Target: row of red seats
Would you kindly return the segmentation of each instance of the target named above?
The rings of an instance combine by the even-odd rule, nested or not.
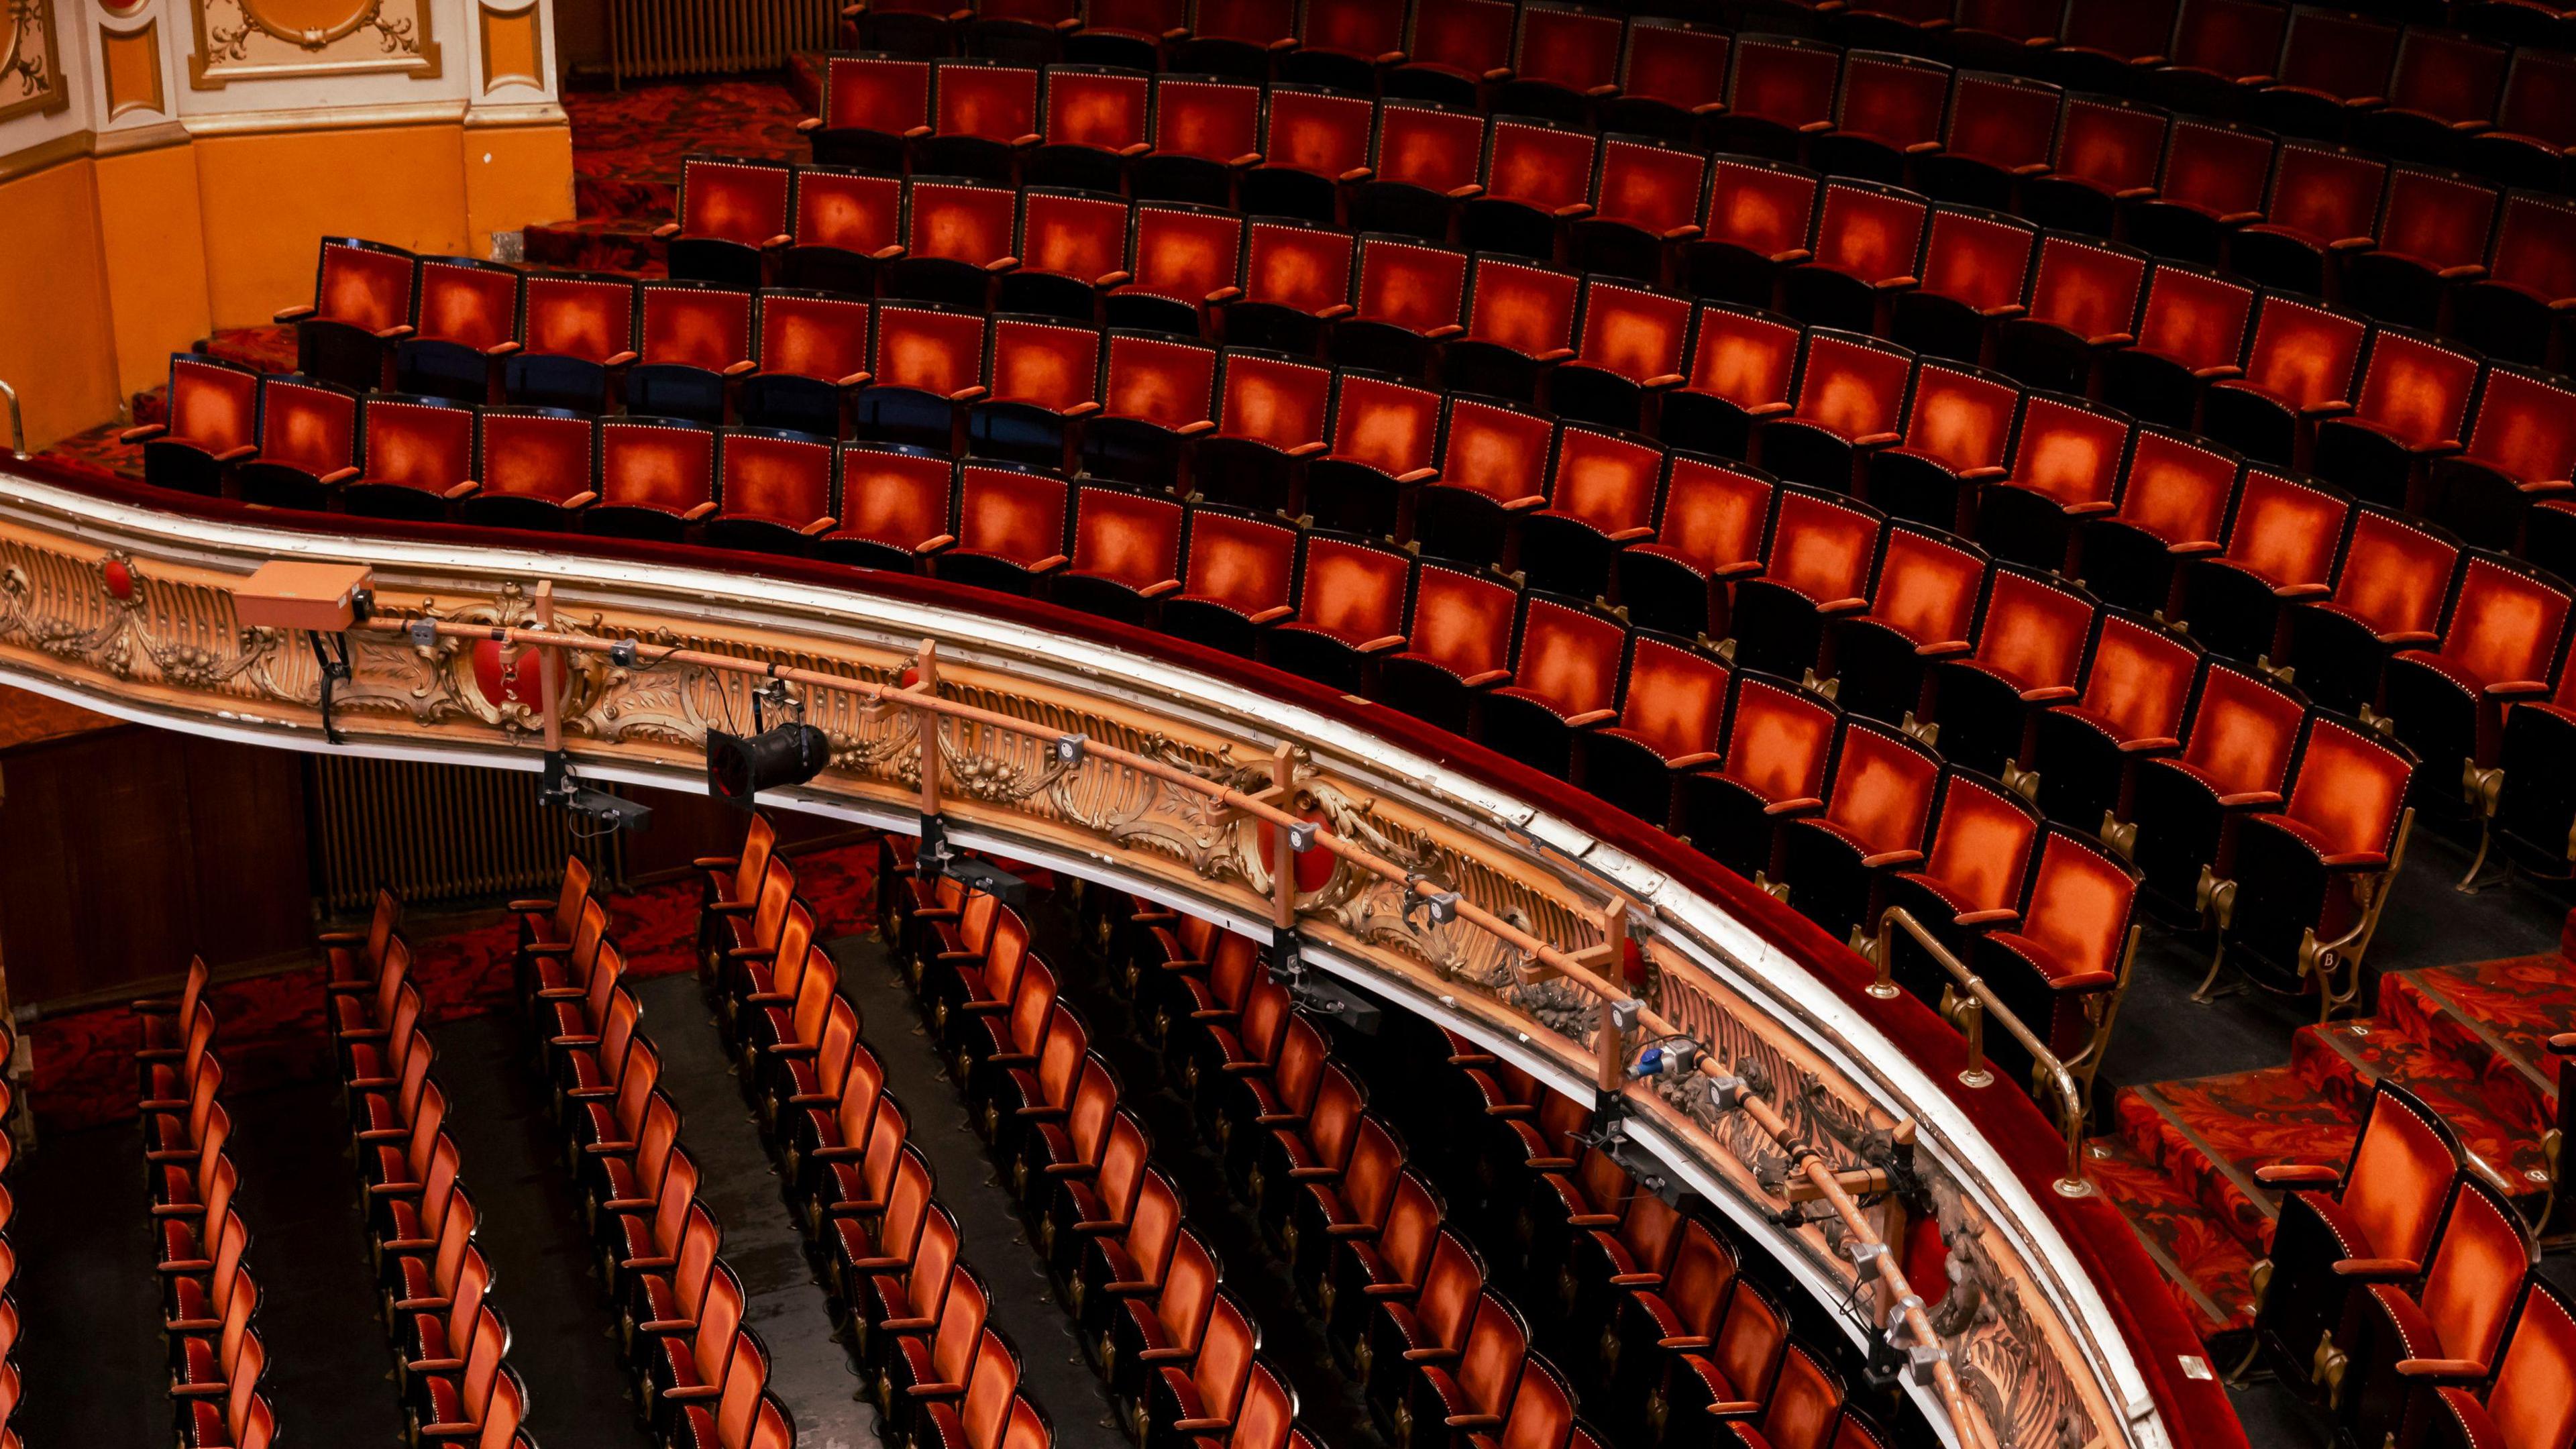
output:
[[[935,1174],[910,1134],[911,1116],[884,1087],[884,1067],[866,1041],[859,1013],[839,992],[839,971],[766,821],[756,818],[738,856],[699,860],[705,893],[700,925],[701,978],[766,1142],[776,1154],[809,1250],[848,1330],[847,1347],[887,1443],[938,1449],[1048,1449],[1055,1437],[1045,1413],[1023,1393],[1019,1352],[988,1318],[986,1281],[961,1259],[957,1220],[937,1199]]]
[[[2419,1099],[2383,1077],[2365,1107],[2361,1129],[2344,1164],[2284,1164],[2259,1169],[2259,1179],[2282,1194],[2270,1255],[2273,1270],[2256,1312],[2257,1354],[2281,1379],[2325,1407],[2344,1436],[2463,1449],[2576,1443],[2576,1299],[2536,1271],[2537,1247],[2488,1167],[2466,1152],[2448,1125]]]
[[[152,1227],[157,1243],[174,1442],[185,1449],[267,1449],[277,1435],[274,1409],[262,1387],[269,1353],[253,1322],[261,1290],[244,1259],[250,1235],[233,1199],[240,1176],[228,1152],[231,1117],[219,1098],[225,1069],[216,1047],[217,1019],[205,996],[210,974],[201,958],[191,961],[178,997],[134,1002],[142,1042],[135,1055],[145,1171],[153,1186]],[[19,1369],[6,1358],[18,1339],[19,1311],[4,1289],[14,1276],[15,1256],[0,1235],[0,1442],[18,1443],[7,1422],[20,1397]],[[0,1226],[5,1226],[7,1199],[0,1188]]]
[[[721,1226],[698,1194],[701,1169],[679,1141],[679,1109],[660,1089],[661,1052],[641,1025],[641,1008],[622,980],[627,965],[583,861],[573,857],[557,897],[511,902],[521,930],[513,967],[518,1001],[533,1031],[535,1065],[544,1073],[607,1295],[621,1310],[620,1334],[644,1419],[659,1441],[676,1449],[792,1449],[798,1435],[792,1413],[769,1387],[769,1348],[744,1321],[746,1297],[740,1280],[721,1257]]]
[[[19,1436],[11,1424],[21,1397],[22,1381],[15,1354],[20,1332],[19,1312],[12,1292],[16,1261],[6,1233],[14,1214],[14,1201],[5,1182],[15,1156],[16,1140],[13,1122],[18,1098],[14,1084],[0,1073],[0,1449],[19,1449]],[[7,1061],[14,1048],[14,1033],[0,1025],[0,1061]],[[138,1012],[149,1022],[160,1003],[137,1003]],[[146,1051],[156,1051],[147,1025]],[[168,1041],[166,1029],[158,1040]],[[192,961],[192,969],[203,969]]]
[[[463,1439],[494,1449],[533,1449],[522,1426],[529,1402],[525,1386],[507,1362],[510,1330],[489,1296],[492,1273],[474,1239],[479,1217],[462,1181],[459,1148],[447,1131],[448,1097],[434,1074],[435,1050],[424,1030],[422,993],[410,978],[411,950],[399,931],[400,901],[381,887],[365,930],[326,933],[325,1018],[331,1032],[361,1184],[384,1322],[397,1359],[395,1379],[413,1435]]]

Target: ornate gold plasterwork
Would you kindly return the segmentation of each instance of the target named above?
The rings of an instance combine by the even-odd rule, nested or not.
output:
[[[70,105],[70,95],[62,74],[53,0],[0,0],[0,55],[0,123],[30,114],[59,112]]]
[[[189,0],[196,45],[190,61],[190,84],[195,89],[217,89],[235,80],[398,71],[423,80],[441,75],[441,52],[431,33],[431,0]]]
[[[940,637],[939,695],[1018,722],[936,718],[926,742],[921,712],[831,687],[802,688],[797,705],[832,741],[832,765],[807,788],[822,797],[899,816],[916,803],[927,742],[949,815],[961,825],[1065,859],[1095,859],[1121,878],[1241,919],[1267,919],[1272,886],[1268,828],[1158,774],[1091,752],[1069,766],[1051,746],[1071,733],[1243,791],[1270,785],[1276,724],[1214,711],[1193,681],[1083,675],[963,630]],[[320,674],[303,639],[237,624],[228,585],[274,552],[273,546],[197,538],[175,517],[167,533],[67,521],[0,498],[0,670],[170,721],[317,739]],[[560,681],[564,742],[575,758],[688,780],[701,772],[706,731],[750,729],[752,676],[661,661],[666,646],[813,671],[873,687],[899,683],[920,637],[879,622],[878,601],[853,592],[832,612],[709,598],[685,582],[607,586],[579,580],[569,559],[554,589],[553,628],[570,634],[643,640],[635,663],[568,651]],[[1931,1153],[1914,1152],[1911,1210],[1894,1198],[1867,1205],[1883,1238],[1903,1244],[1907,1214],[1934,1222],[1946,1253],[1947,1291],[1931,1312],[1971,1397],[2006,1449],[2075,1449],[2133,1441],[2048,1277],[2026,1256],[2031,1224],[1999,1222],[1993,1201]],[[1533,847],[1511,824],[1315,741],[1288,741],[1288,808],[1569,953],[1604,945],[1601,911],[1613,888],[1565,856]],[[1436,1001],[1588,1079],[1598,1006],[1563,980],[1527,981],[1526,961],[1486,931],[1434,921],[1405,886],[1339,859],[1301,876],[1293,897],[1307,937],[1411,1001]],[[1835,1065],[1802,1024],[1732,987],[1710,966],[1724,951],[1653,912],[1631,919],[1647,965],[1640,993],[1775,1106],[1800,1141],[1840,1168],[1887,1164],[1898,1135],[1882,1089]],[[535,678],[491,639],[363,631],[351,635],[351,678],[335,688],[336,723],[351,741],[508,752],[538,747]],[[1713,1111],[1697,1080],[1637,1104],[1756,1220],[1775,1222],[1816,1281],[1848,1289],[1857,1279],[1839,1219],[1787,1201],[1788,1158],[1744,1113]],[[434,569],[377,561],[379,614],[486,626],[534,623],[533,583],[458,548]]]

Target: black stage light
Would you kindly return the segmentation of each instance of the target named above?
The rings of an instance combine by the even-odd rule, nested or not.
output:
[[[807,724],[795,723],[773,727],[746,738],[710,729],[706,738],[709,795],[745,810],[752,809],[757,791],[799,785],[815,777],[830,761],[830,742],[823,729]]]

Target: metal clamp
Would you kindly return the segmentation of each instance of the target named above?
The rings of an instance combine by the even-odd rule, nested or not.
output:
[[[617,640],[610,646],[609,655],[612,663],[620,667],[631,668],[636,665],[638,657],[638,644],[633,638]]]
[[[437,638],[436,621],[425,617],[411,621],[408,627],[409,641],[413,647],[424,650],[433,649]]]
[[[1732,1075],[1714,1075],[1707,1078],[1710,1101],[1714,1109],[1722,1112],[1739,1109],[1750,1094],[1750,1086],[1743,1077]]]
[[[1087,737],[1079,732],[1060,735],[1053,743],[1052,752],[1057,765],[1067,769],[1079,767],[1086,757]]]

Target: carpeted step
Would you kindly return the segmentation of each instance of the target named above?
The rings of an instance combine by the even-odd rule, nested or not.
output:
[[[2226,1362],[2242,1352],[2241,1334],[2250,1329],[2255,1296],[2251,1280],[2254,1257],[2224,1224],[2119,1136],[2103,1136],[2087,1142],[2087,1177],[2125,1218],[2164,1273],[2177,1302],[2217,1361]]]
[[[2254,1179],[2259,1168],[2280,1162],[2342,1165],[2358,1124],[2340,1103],[2319,1096],[2307,1081],[2285,1066],[2121,1090],[2113,1101],[2119,1131],[2141,1158],[2165,1173],[2175,1187],[2209,1210],[2251,1253],[2266,1251],[2277,1206],[2275,1195]]]
[[[650,234],[656,223],[640,218],[616,218],[532,225],[523,232],[523,259],[530,265],[615,272],[639,276],[666,276],[665,245]]]
[[[2427,1021],[2430,1040],[2454,1049],[2467,1063],[2500,1056],[2517,1063],[2539,1088],[2554,1095],[2558,1063],[2545,1051],[2548,1037],[2576,1028],[2576,965],[2563,955],[2550,954],[2426,968],[2396,974],[2383,979],[2379,1013],[2395,1022],[2411,1016]]]
[[[2339,1102],[2357,1120],[2376,1081],[2387,1076],[2406,1087],[2447,1120],[2467,1149],[2495,1170],[2527,1208],[2534,1206],[2549,1184],[2539,1138],[2551,1123],[2539,1114],[2534,1096],[2513,1082],[2500,1089],[2491,1079],[2477,1076],[2439,1049],[2379,1018],[2303,1027],[2293,1039],[2293,1069],[2320,1096]]]
[[[777,77],[683,84],[643,85],[616,92],[568,92],[562,98],[576,139],[575,190],[577,214],[582,220],[642,219],[650,226],[673,218],[682,158],[693,153],[776,160],[805,160],[811,150],[795,124],[811,112],[806,101],[782,76]]]

